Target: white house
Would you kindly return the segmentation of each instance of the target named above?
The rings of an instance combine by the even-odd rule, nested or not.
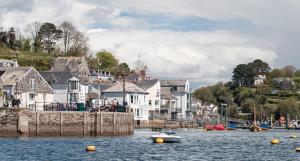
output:
[[[148,110],[149,110],[147,97],[148,93],[145,90],[130,82],[126,82],[125,85],[125,102],[127,103],[131,110],[134,114],[134,119],[137,125],[138,125],[144,122],[148,122],[149,114]],[[109,101],[107,102],[113,102],[115,99],[119,104],[123,104],[123,83],[121,82],[116,82],[113,86],[107,89],[102,91],[103,96]]]
[[[191,113],[191,95],[189,81],[187,80],[160,80],[162,89],[167,87],[177,100],[176,103],[176,107],[177,117],[180,119],[186,120],[190,120],[192,116]]]
[[[73,75],[71,72],[40,72],[46,81],[50,84],[54,91],[54,103],[76,103],[74,102],[86,104],[87,96],[89,89],[89,83],[82,80]]]
[[[260,85],[264,83],[265,80],[266,82],[266,76],[264,75],[258,75],[254,77],[254,85],[256,86]]]
[[[154,115],[158,115],[160,114],[161,100],[161,91],[160,82],[158,79],[155,79],[151,80],[141,80],[136,82],[135,84],[141,88],[145,90],[146,90],[146,92],[150,94],[146,95],[146,100],[148,100],[149,115],[150,119],[154,117]]]
[[[24,108],[29,108],[33,110],[43,110],[43,106],[36,105],[41,104],[45,105],[53,102],[53,89],[37,71],[32,67],[11,67],[9,68],[0,68],[1,78],[3,85],[3,99],[6,106],[12,107],[13,105],[18,106]],[[16,105],[16,101],[19,102]]]

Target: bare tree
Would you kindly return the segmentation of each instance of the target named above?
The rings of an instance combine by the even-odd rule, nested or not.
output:
[[[142,60],[138,59],[135,61],[135,64],[134,69],[136,73],[140,73],[142,71],[146,72],[148,68],[147,66]]]
[[[76,31],[73,36],[72,41],[72,45],[70,49],[71,54],[74,55],[86,55],[88,51],[88,44],[87,46],[88,39],[85,35],[84,33],[77,31]]]
[[[34,42],[33,44],[34,50],[35,51],[37,51],[37,48],[39,48],[39,43],[40,45],[39,41],[38,36],[40,28],[42,24],[39,22],[34,22],[27,24],[25,28],[25,32],[29,32],[31,35]]]
[[[74,37],[74,35],[76,31],[75,27],[69,22],[65,21],[60,25],[60,27],[63,33],[62,34],[64,35],[62,35],[64,47],[64,52],[65,56],[67,54],[69,49],[70,49],[70,44],[72,40]]]

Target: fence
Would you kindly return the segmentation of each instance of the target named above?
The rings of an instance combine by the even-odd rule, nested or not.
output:
[[[102,111],[103,112],[126,112],[126,107],[120,105],[114,106],[109,104],[105,105],[99,105],[95,104],[91,105],[87,104],[86,105],[85,107],[83,103],[58,103],[40,102],[35,102],[35,103],[29,106],[29,109],[33,111],[81,111],[98,112]]]

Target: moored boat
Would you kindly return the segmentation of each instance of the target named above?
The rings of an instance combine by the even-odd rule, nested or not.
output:
[[[159,143],[178,143],[180,142],[181,138],[180,136],[170,135],[164,133],[161,133],[153,135],[152,134],[151,138],[154,143],[158,143],[158,139],[159,141]],[[162,142],[161,141],[162,139]]]
[[[216,130],[221,131],[225,130],[225,128],[223,124],[218,124],[213,128]]]
[[[207,131],[213,131],[213,129],[214,129],[212,125],[208,124],[206,125],[205,125],[204,129]]]
[[[237,129],[237,125],[235,124],[230,124],[227,126],[227,130],[236,130]]]

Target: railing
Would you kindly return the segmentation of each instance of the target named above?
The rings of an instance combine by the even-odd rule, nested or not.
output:
[[[102,111],[107,112],[126,112],[126,107],[120,105],[114,106],[109,104],[105,105],[101,105],[95,104],[91,105],[87,104],[86,105],[85,107],[82,103],[58,103],[40,102],[36,102],[33,104],[29,105],[29,107],[28,108],[33,111],[83,111],[98,112]]]

